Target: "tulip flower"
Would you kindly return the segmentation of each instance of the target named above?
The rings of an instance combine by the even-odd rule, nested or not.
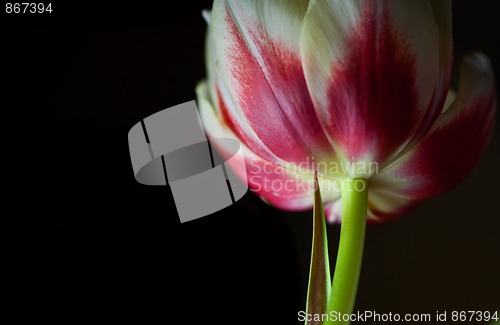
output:
[[[246,173],[250,188],[268,203],[282,209],[299,210],[312,208],[314,201],[314,185],[314,172],[318,173],[318,182],[327,220],[331,222],[342,222],[341,247],[345,223],[358,216],[357,224],[364,228],[364,213],[369,222],[383,222],[401,215],[417,206],[421,201],[448,191],[465,178],[476,164],[491,135],[496,103],[495,84],[489,60],[481,53],[468,54],[460,65],[458,91],[450,90],[452,60],[451,1],[442,0],[418,1],[266,1],[215,0],[210,16],[206,47],[207,80],[197,86],[198,105],[208,137],[231,137],[241,141],[246,161],[246,169],[234,166],[236,173]],[[333,289],[339,272],[340,281],[347,281],[336,268]],[[351,266],[359,269],[359,260]]]

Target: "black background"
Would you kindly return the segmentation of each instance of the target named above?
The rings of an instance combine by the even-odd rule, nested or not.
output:
[[[159,110],[195,99],[194,87],[205,75],[203,54],[205,23],[200,15],[202,9],[211,7],[211,1],[175,2],[53,2],[53,14],[5,14],[3,4],[0,16],[0,120],[1,144],[0,213],[3,222],[5,286],[12,290],[5,291],[18,320],[33,319],[71,324],[86,318],[93,323],[188,324],[206,323],[231,324],[295,324],[298,310],[304,310],[311,237],[311,212],[287,213],[268,206],[250,193],[231,207],[208,217],[180,225],[169,187],[148,187],[135,183],[128,153],[127,132],[135,123]],[[499,129],[477,168],[459,187],[441,197],[430,200],[411,213],[389,224],[368,228],[365,255],[356,309],[400,313],[410,312],[429,313],[457,310],[492,310],[500,308],[500,210],[498,206],[500,177]],[[491,57],[498,80],[500,64],[498,5],[496,1],[454,1],[454,29],[456,65],[466,51],[481,50]],[[329,229],[331,260],[335,258],[339,228],[333,225]]]

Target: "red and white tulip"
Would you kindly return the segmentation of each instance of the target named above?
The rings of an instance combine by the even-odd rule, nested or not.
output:
[[[441,0],[400,1],[396,0],[368,1],[267,1],[216,0],[210,15],[206,49],[207,80],[197,86],[198,105],[208,137],[229,137],[239,139],[244,149],[246,168],[237,170],[240,174],[246,173],[250,188],[269,203],[282,209],[297,210],[312,208],[314,196],[314,173],[316,169],[328,220],[339,222],[341,201],[338,183],[346,177],[368,179],[368,220],[381,222],[401,215],[423,200],[447,191],[464,179],[475,165],[488,142],[493,125],[496,102],[495,85],[489,60],[482,54],[470,54],[465,57],[460,68],[458,92],[449,91],[452,61],[451,1]]]

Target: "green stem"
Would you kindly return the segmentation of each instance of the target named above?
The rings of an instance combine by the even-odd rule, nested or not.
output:
[[[355,301],[362,261],[366,222],[368,191],[368,185],[366,180],[354,178],[348,178],[343,181],[342,186],[342,218],[340,239],[330,299],[328,298],[327,313],[335,312],[336,315],[352,313]],[[332,318],[323,324],[333,324]],[[342,321],[337,323],[349,324],[349,321]]]

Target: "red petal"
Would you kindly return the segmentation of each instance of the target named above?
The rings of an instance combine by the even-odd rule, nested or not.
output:
[[[378,188],[384,188],[416,200],[420,200],[440,194],[447,191],[462,181],[470,172],[477,163],[489,141],[493,125],[496,103],[495,83],[492,70],[489,61],[483,54],[469,54],[461,65],[459,89],[455,100],[447,111],[439,116],[429,133],[408,153],[389,167],[382,170],[382,174],[374,177],[373,182],[377,183]]]
[[[307,82],[313,97],[314,104],[331,140],[335,145],[335,150],[350,162],[376,162],[381,165],[396,154],[411,140],[427,113],[438,75],[439,60],[438,31],[435,24],[432,9],[428,3],[423,1],[351,1],[312,2],[306,16],[302,38],[302,50]],[[353,177],[367,177],[371,175],[349,175]]]
[[[227,117],[241,115],[245,118],[257,137],[271,152],[284,161],[299,163],[309,157],[333,156],[333,149],[321,128],[308,91],[303,72],[297,38],[295,43],[270,30],[274,26],[268,21],[275,16],[272,7],[280,5],[266,2],[245,2],[227,1],[214,4],[214,15],[212,28],[217,57],[221,67],[220,72],[234,105],[234,110],[223,114]],[[297,19],[282,19],[281,24],[289,24],[291,30],[300,30],[302,12],[291,12],[289,16]],[[238,134],[237,126],[233,122],[230,127]],[[262,9],[262,15],[258,9]]]
[[[375,6],[366,8],[357,31],[352,36],[347,46],[350,50],[345,56],[344,60],[333,68],[328,95],[330,99],[330,104],[328,109],[331,113],[328,123],[332,126],[332,136],[342,147],[349,161],[363,160],[368,152],[374,161],[382,161],[399,148],[415,132],[415,121],[419,119],[418,112],[418,94],[415,83],[416,69],[415,58],[408,49],[407,41],[401,38],[391,25],[391,18],[385,7],[381,18],[376,20]]]

